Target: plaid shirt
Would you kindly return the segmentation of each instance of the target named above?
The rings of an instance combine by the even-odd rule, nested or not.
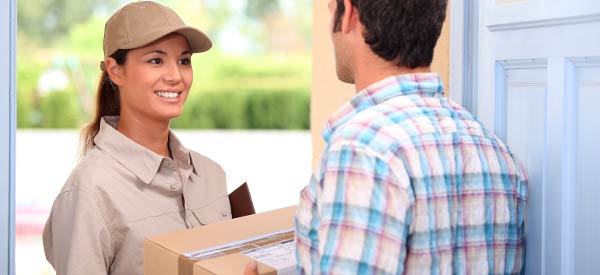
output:
[[[327,122],[323,135],[327,144],[320,166],[302,192],[296,220],[298,269],[300,273],[322,274],[522,274],[524,262],[524,224],[527,195],[526,174],[504,143],[487,130],[470,113],[444,97],[441,82],[436,74],[413,74],[393,76],[372,85],[359,93]]]

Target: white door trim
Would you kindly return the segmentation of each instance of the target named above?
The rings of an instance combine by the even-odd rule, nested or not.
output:
[[[503,31],[516,30],[520,29],[537,28],[548,27],[560,25],[566,25],[579,24],[600,21],[600,14],[596,13],[583,16],[568,16],[556,18],[537,20],[531,20],[519,22],[504,23],[488,25],[488,30],[492,32]]]
[[[15,156],[16,106],[15,56],[16,20],[16,0],[10,0],[6,1],[0,1],[0,18],[2,18],[0,25],[0,67],[0,134],[0,169],[0,274],[15,275],[15,269],[14,253],[15,247]]]
[[[589,67],[600,67],[600,57],[578,57],[576,58],[567,58],[565,65],[565,73],[566,77],[564,93],[565,109],[566,116],[564,126],[566,130],[564,155],[565,157],[563,169],[564,171],[562,179],[563,183],[577,183],[577,177],[576,167],[577,159],[577,110],[578,93],[573,91],[578,91],[577,82],[577,69]],[[575,217],[571,214],[576,211],[575,203],[577,199],[574,191],[570,184],[563,184],[561,190],[564,207],[562,209],[561,240],[562,255],[561,266],[561,274],[574,274],[575,270],[575,256],[573,244],[576,232],[575,223]]]
[[[450,49],[450,55],[449,60],[450,64],[449,83],[450,98],[454,101],[460,104],[473,114],[477,116],[477,94],[475,90],[477,86],[476,77],[478,65],[478,29],[479,0],[465,0],[463,1],[455,1],[449,2],[450,8]]]

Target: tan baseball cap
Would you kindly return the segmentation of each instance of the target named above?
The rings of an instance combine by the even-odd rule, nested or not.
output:
[[[195,28],[187,26],[175,12],[170,8],[151,1],[140,1],[128,4],[120,9],[112,16],[108,20],[105,25],[103,49],[105,59],[110,56],[119,49],[134,49],[144,46],[165,36],[171,33],[177,33],[183,35],[187,40],[193,53],[204,52],[208,50],[212,47],[212,42],[204,33]],[[101,70],[105,70],[105,65],[103,61],[100,63]]]

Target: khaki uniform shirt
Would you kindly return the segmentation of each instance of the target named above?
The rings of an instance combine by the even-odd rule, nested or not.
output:
[[[43,240],[46,257],[58,274],[88,275],[101,274],[143,274],[143,241],[146,237],[189,228],[231,218],[231,212],[226,187],[225,175],[220,166],[208,158],[184,148],[174,135],[170,132],[169,144],[174,159],[162,157],[131,140],[115,130],[119,117],[104,117],[101,122],[100,130],[95,139],[96,146],[84,157],[72,172],[54,203],[43,233]]]

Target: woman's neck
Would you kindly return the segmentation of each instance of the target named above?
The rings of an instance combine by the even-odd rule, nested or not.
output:
[[[135,142],[160,155],[166,157],[170,157],[168,145],[169,137],[169,121],[159,121],[148,119],[142,119],[138,117],[125,115],[122,114],[118,122],[117,130]]]

